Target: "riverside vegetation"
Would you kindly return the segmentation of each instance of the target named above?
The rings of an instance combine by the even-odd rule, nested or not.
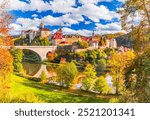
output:
[[[15,49],[17,50],[11,49],[11,50],[0,48],[0,102],[150,102],[150,86],[149,82],[150,72],[150,26],[150,10],[150,0],[135,0],[134,2],[130,0],[126,0],[125,4],[123,5],[123,9],[119,10],[119,12],[121,15],[122,28],[130,33],[133,45],[133,49],[125,52],[121,52],[116,49],[90,50],[83,52],[76,53],[68,52],[62,51],[64,52],[59,51],[54,55],[50,56],[48,60],[46,60],[45,64],[54,64],[56,65],[53,70],[57,73],[57,77],[52,79],[61,83],[60,86],[49,84],[44,72],[42,72],[40,78],[31,78],[25,74],[22,66],[23,54],[21,50]],[[9,29],[8,27],[12,20],[12,16],[8,14],[5,10],[7,8],[7,4],[4,1],[4,4],[0,5],[0,21],[2,21],[0,27],[0,44],[6,46],[12,46],[13,42],[9,34]],[[108,85],[104,79],[108,73],[112,76],[112,80],[113,84],[112,88],[115,88],[115,94],[110,94],[112,90]],[[72,90],[74,84],[80,82],[79,78],[78,80],[79,75],[82,79],[82,85],[80,90]],[[143,19],[140,20],[138,25],[134,25],[133,21],[136,17],[137,12]],[[86,47],[86,43],[82,44],[80,42],[80,46],[87,48]],[[128,17],[130,17],[132,21],[128,21]],[[50,44],[46,42],[41,44]],[[91,92],[94,90],[96,92]]]

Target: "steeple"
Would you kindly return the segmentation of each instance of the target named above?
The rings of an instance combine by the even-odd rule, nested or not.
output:
[[[43,29],[44,27],[44,25],[41,21],[40,25],[40,29]]]
[[[93,29],[92,37],[94,37],[95,34],[94,31]]]

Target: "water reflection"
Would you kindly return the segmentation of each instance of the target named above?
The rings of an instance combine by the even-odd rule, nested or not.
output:
[[[24,70],[27,75],[34,76],[40,69],[42,65],[40,64],[38,64],[25,62],[23,64],[22,62],[23,68]]]
[[[23,68],[26,74],[33,77],[39,77],[42,71],[44,71],[47,76],[48,77],[52,77],[56,76],[56,71],[55,73],[56,66],[55,65],[47,66],[43,64],[39,64],[33,63],[25,62],[21,65],[23,65]]]

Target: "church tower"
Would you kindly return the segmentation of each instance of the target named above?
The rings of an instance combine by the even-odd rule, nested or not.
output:
[[[93,29],[92,36],[93,38],[95,34],[94,31],[95,33],[95,31]]]
[[[40,25],[40,29],[43,29],[44,27],[44,25],[41,21]]]

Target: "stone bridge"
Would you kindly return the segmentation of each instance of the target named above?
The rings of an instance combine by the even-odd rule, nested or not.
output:
[[[9,49],[12,47],[14,48],[18,48],[24,50],[30,50],[36,53],[40,56],[41,60],[43,60],[47,58],[47,53],[49,52],[53,52],[51,53],[55,52],[55,51],[57,47],[58,46],[0,46],[0,48]]]
[[[18,48],[24,50],[29,50],[33,51],[39,55],[41,59],[41,60],[45,60],[47,56],[47,54],[49,51],[53,53],[53,51],[54,53],[57,47],[55,46],[15,46],[13,47]]]

